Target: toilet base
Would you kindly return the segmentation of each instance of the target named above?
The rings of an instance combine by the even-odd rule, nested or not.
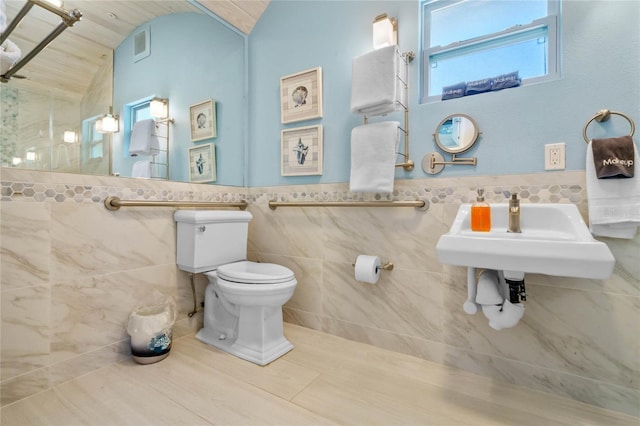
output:
[[[242,345],[237,344],[235,340],[223,338],[215,330],[203,328],[196,334],[196,338],[204,343],[208,344],[230,354],[262,366],[267,365],[288,352],[293,349],[293,345],[284,337],[276,344],[266,351],[261,352]]]

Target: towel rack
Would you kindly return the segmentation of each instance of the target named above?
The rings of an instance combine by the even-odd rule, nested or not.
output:
[[[635,131],[635,125],[633,120],[627,115],[621,112],[612,111],[607,109],[602,109],[591,118],[585,125],[583,129],[583,137],[586,143],[589,143],[590,140],[587,136],[587,128],[594,120],[599,122],[603,122],[608,120],[611,115],[618,115],[624,118],[629,122],[630,126],[630,135],[628,136],[633,136]]]
[[[243,200],[239,202],[201,202],[179,201],[149,201],[127,200],[121,200],[119,197],[111,196],[104,199],[104,204],[106,209],[113,211],[119,210],[122,207],[204,207],[209,208],[232,207],[236,207],[244,211],[248,206],[247,202]]]
[[[56,28],[26,55],[12,66],[6,73],[0,76],[0,82],[6,83],[18,71],[24,66],[57,37],[67,28],[73,26],[76,22],[80,20],[83,14],[79,10],[75,9],[68,11],[60,7],[58,7],[46,1],[36,0],[28,0],[13,20],[7,27],[5,31],[0,36],[0,44],[2,44],[26,16],[34,5],[41,7],[61,17],[62,21]]]
[[[158,119],[155,124],[156,132],[157,137],[165,140],[165,149],[160,149],[154,154],[152,154],[152,160],[151,164],[156,165],[156,172],[158,171],[157,166],[164,166],[166,169],[165,173],[165,177],[162,177],[160,173],[155,173],[158,175],[151,178],[156,178],[170,180],[169,157],[169,135],[170,133],[169,124],[174,124],[174,118],[166,118],[164,119]],[[157,133],[160,125],[164,125],[166,130],[166,136],[158,135]],[[165,153],[165,163],[157,161],[157,157],[161,153]]]
[[[404,162],[395,164],[395,167],[401,167],[406,171],[412,171],[415,166],[414,162],[410,159],[409,150],[409,106],[398,102],[402,107],[404,111],[404,128],[400,128],[404,134],[404,153],[397,153],[404,157]],[[401,81],[403,89],[405,92],[404,100],[408,103],[408,65],[415,58],[415,54],[413,51],[403,52],[400,56],[405,65],[407,81],[404,81],[400,76],[396,75],[397,78]],[[364,119],[364,125],[368,124],[368,118],[365,114]]]

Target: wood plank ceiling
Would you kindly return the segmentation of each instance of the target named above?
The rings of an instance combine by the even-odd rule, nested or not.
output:
[[[66,30],[17,73],[27,79],[12,78],[8,84],[12,86],[52,91],[69,98],[81,98],[85,92],[97,70],[101,68],[106,60],[111,60],[113,51],[135,28],[148,21],[157,17],[173,13],[190,12],[203,13],[200,9],[186,0],[127,1],[117,0],[66,0],[63,7],[68,10],[77,9],[83,13],[82,20]],[[271,0],[201,0],[199,3],[245,34],[249,34]],[[10,40],[17,44],[25,55],[60,23],[59,17],[39,7],[33,7],[27,16],[16,30],[9,36]],[[2,0],[8,24],[26,2],[22,0]]]

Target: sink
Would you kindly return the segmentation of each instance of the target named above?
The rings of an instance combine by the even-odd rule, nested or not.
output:
[[[594,239],[588,229],[575,205],[571,204],[521,204],[520,222],[522,233],[508,233],[508,204],[491,204],[492,231],[488,232],[475,232],[470,230],[470,203],[461,206],[449,231],[440,237],[436,249],[439,261],[446,264],[498,270],[595,279],[606,279],[612,274],[615,260],[607,245]]]

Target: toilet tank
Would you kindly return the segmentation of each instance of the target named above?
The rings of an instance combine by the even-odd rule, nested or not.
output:
[[[220,210],[213,211],[201,210],[177,210],[174,215],[177,226],[176,262],[179,269],[196,273],[214,270],[220,266],[229,263],[246,260],[248,231],[248,225],[252,217],[251,213],[244,211]]]

